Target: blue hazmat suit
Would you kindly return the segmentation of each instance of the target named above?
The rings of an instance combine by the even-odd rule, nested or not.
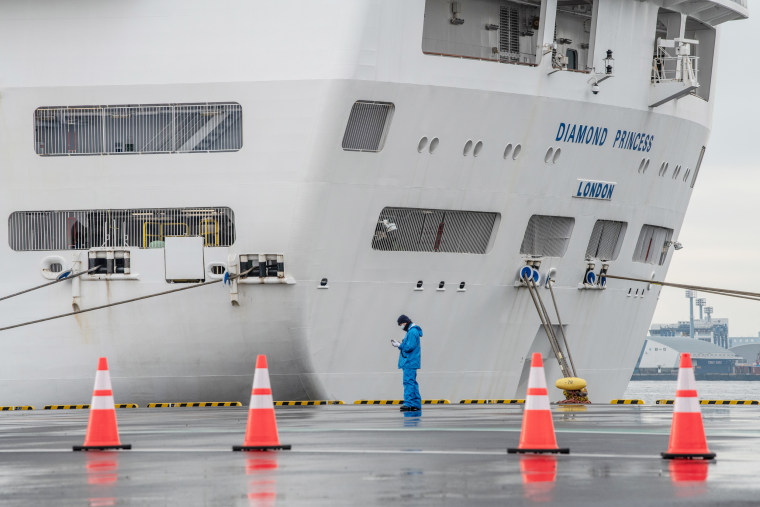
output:
[[[420,339],[423,333],[421,327],[413,323],[408,326],[407,332],[399,347],[399,353],[398,368],[403,370],[404,402],[404,406],[421,408],[421,399],[419,391],[419,387],[416,379],[417,369],[421,368],[421,344]]]

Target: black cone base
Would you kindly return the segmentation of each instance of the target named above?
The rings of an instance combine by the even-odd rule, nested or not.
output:
[[[121,449],[126,450],[130,450],[132,446],[129,444],[119,444],[121,445],[97,446],[73,446],[73,451],[87,451],[110,450]]]
[[[507,451],[510,454],[530,454],[537,453],[566,454],[570,454],[569,448],[545,449],[528,449],[512,448],[508,448]]]
[[[291,450],[291,445],[287,445],[267,446],[233,446],[232,449],[234,451],[259,451],[282,450]]]
[[[681,459],[696,460],[700,459],[705,460],[710,460],[715,458],[716,454],[714,453],[694,454],[690,454],[670,453],[662,452],[661,455],[663,459]]]

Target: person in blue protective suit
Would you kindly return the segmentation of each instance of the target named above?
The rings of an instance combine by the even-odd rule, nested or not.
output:
[[[416,379],[417,371],[421,366],[421,344],[420,339],[423,333],[420,327],[412,322],[410,318],[405,315],[400,315],[397,320],[398,325],[407,333],[401,343],[395,340],[391,340],[392,346],[399,348],[399,353],[398,368],[403,370],[404,403],[400,408],[401,411],[421,411],[421,399],[419,391],[419,387]]]

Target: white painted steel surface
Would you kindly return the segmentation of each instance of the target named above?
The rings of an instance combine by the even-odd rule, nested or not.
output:
[[[0,352],[7,360],[0,376],[0,398],[4,404],[75,403],[89,398],[93,360],[107,355],[121,401],[246,399],[257,354],[267,354],[275,399],[325,399],[396,398],[402,387],[396,351],[387,340],[400,337],[395,318],[405,312],[424,328],[421,391],[425,398],[519,398],[531,352],[542,351],[549,378],[559,375],[528,292],[513,285],[525,260],[518,251],[531,215],[574,217],[575,223],[565,256],[541,259],[541,276],[556,268],[554,288],[579,377],[587,379],[592,400],[609,400],[623,393],[641,348],[661,289],[610,279],[605,290],[578,290],[586,269],[585,251],[597,219],[628,223],[618,259],[610,262],[610,274],[663,279],[673,254],[668,250],[663,266],[631,262],[643,223],[672,228],[677,239],[691,192],[690,183],[656,176],[660,162],[694,168],[709,134],[712,103],[692,96],[649,109],[649,80],[657,4],[611,0],[600,2],[595,61],[609,48],[615,49],[615,78],[602,82],[599,95],[592,94],[588,73],[551,71],[551,58],[542,58],[535,67],[422,54],[423,0],[227,1],[108,2],[39,0],[0,3],[0,45],[8,49],[0,58],[0,261],[5,268],[0,290],[5,295],[43,282],[42,260],[56,254],[70,267],[87,265],[86,251],[13,252],[8,244],[8,216],[16,210],[37,210],[225,206],[234,210],[236,239],[231,247],[204,247],[205,265],[224,264],[234,273],[239,254],[283,254],[289,284],[219,284],[0,333]],[[120,156],[43,157],[34,153],[34,111],[41,106],[185,103],[230,100],[242,106],[245,138],[239,152]],[[498,228],[486,255],[379,251],[370,248],[379,215],[386,206],[499,212]],[[131,277],[83,277],[73,290],[69,282],[2,302],[0,327],[69,311],[73,301],[86,308],[166,290],[163,249],[130,248]],[[394,103],[392,124],[379,153],[344,152],[341,143],[351,108],[358,99]],[[559,123],[606,126],[611,137],[603,147],[555,140]],[[616,129],[650,133],[656,140],[649,154],[611,147]],[[617,182],[611,200],[572,199],[578,179]],[[441,139],[435,152],[417,149],[421,137]],[[462,155],[466,141],[483,142],[478,156]],[[467,291],[433,290],[443,280],[449,287],[465,280]],[[544,161],[549,147],[563,152],[554,164]],[[641,174],[642,157],[652,160],[653,169]],[[330,279],[328,289],[316,290],[322,278]],[[417,280],[424,280],[424,291],[414,291]]]

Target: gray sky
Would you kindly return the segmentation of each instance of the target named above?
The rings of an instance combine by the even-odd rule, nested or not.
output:
[[[760,230],[757,223],[760,206],[760,172],[758,168],[760,105],[758,82],[760,71],[753,55],[755,38],[760,31],[760,12],[755,11],[749,20],[723,23],[717,59],[717,94],[714,107],[713,129],[680,235],[677,239],[685,246],[675,253],[665,281],[760,292]],[[760,329],[760,302],[703,294],[709,306],[714,306],[713,317],[729,318],[729,336],[757,336]],[[688,302],[682,289],[663,288],[652,322],[663,323],[688,319]]]

